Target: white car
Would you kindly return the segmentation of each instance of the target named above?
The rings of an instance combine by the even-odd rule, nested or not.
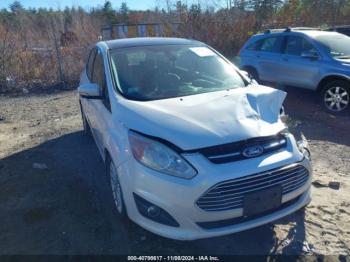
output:
[[[215,50],[198,41],[172,38],[136,38],[98,42],[91,52],[86,67],[82,73],[79,89],[81,109],[85,132],[92,133],[105,164],[116,209],[121,217],[127,217],[147,230],[165,237],[182,240],[190,240],[224,235],[259,226],[285,216],[307,205],[310,201],[310,187],[312,176],[309,152],[305,142],[297,142],[281,119],[280,113],[286,92],[258,85]]]

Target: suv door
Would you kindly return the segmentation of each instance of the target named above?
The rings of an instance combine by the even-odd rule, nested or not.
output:
[[[94,60],[91,78],[91,82],[98,84],[100,88],[103,99],[89,99],[90,107],[91,111],[90,120],[90,126],[93,132],[96,143],[101,153],[103,153],[104,147],[104,143],[105,135],[110,126],[112,121],[111,108],[106,78],[106,74],[104,64],[103,56],[101,50],[97,48],[97,52]]]
[[[95,58],[97,50],[97,49],[95,46],[90,52],[86,63],[85,74],[88,80],[91,82],[92,76],[93,65]],[[90,127],[91,127],[91,118],[92,114],[91,110],[91,104],[89,100],[89,99],[84,98],[80,98],[80,100],[83,110],[84,108],[84,113],[86,118],[88,122]]]
[[[304,37],[297,35],[289,35],[286,40],[286,43],[283,52],[282,59],[280,64],[281,76],[281,82],[284,84],[310,89],[315,89],[317,85],[318,80],[321,57],[317,58],[303,57],[302,54],[305,53],[310,53],[319,54],[317,49],[309,40]]]
[[[280,73],[279,64],[281,57],[283,41],[284,37],[280,35],[275,35],[277,36],[272,36],[259,40],[259,45],[257,49],[256,55],[258,62],[258,70],[259,78],[264,81],[275,82],[279,82],[279,77]]]

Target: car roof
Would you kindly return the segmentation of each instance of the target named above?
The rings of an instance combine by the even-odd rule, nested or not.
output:
[[[295,29],[297,30],[285,31],[278,31],[274,32],[257,34],[256,36],[261,36],[259,37],[266,36],[278,35],[282,34],[282,35],[286,34],[290,34],[294,33],[303,34],[313,38],[320,36],[333,36],[341,34],[337,32],[328,31],[316,30],[299,30]]]
[[[113,49],[129,47],[144,46],[165,45],[205,45],[199,41],[180,38],[160,37],[139,37],[137,38],[128,38],[112,40],[105,41],[103,42],[107,45],[108,49]]]
[[[314,38],[318,36],[332,36],[339,35],[339,33],[337,32],[324,31],[318,30],[310,30],[306,31],[298,31],[296,32],[302,33],[309,36],[310,37]]]

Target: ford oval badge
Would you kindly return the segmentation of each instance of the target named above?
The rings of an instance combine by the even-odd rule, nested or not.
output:
[[[244,156],[248,158],[258,157],[258,156],[262,155],[262,154],[264,150],[262,146],[252,146],[245,148],[242,153],[243,155]]]

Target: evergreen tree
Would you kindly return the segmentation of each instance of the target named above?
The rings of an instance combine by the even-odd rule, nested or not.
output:
[[[121,4],[120,11],[122,18],[122,22],[124,23],[128,23],[129,19],[129,9],[126,2],[122,2]]]
[[[115,18],[115,12],[110,1],[106,1],[104,4],[103,9],[103,15],[107,23],[112,24],[110,23],[115,23],[116,19]]]
[[[11,11],[11,12],[16,13],[23,11],[24,9],[22,5],[19,1],[14,1],[13,3],[9,5],[9,7]]]
[[[284,2],[285,1],[279,0],[248,0],[247,3],[247,7],[250,9],[254,10],[256,19],[256,29],[257,29],[269,22],[273,16],[281,6]]]
[[[233,0],[233,4],[234,8],[236,8],[241,10],[245,10],[245,9],[247,6],[247,1],[245,0]]]

